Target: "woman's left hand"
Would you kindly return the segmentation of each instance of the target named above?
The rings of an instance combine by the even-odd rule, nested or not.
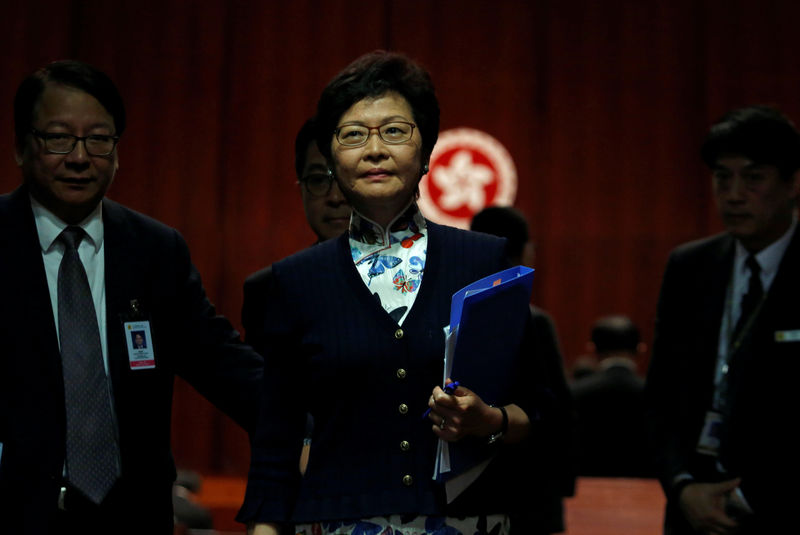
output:
[[[432,430],[440,438],[449,442],[453,442],[469,436],[487,437],[501,429],[502,425],[502,414],[500,410],[487,404],[475,393],[466,387],[459,385],[452,394],[447,394],[439,385],[434,388],[428,404],[431,409],[428,417],[433,423]],[[447,384],[452,383],[448,379]]]

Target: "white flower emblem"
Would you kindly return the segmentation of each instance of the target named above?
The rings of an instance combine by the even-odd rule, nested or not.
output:
[[[452,157],[448,166],[437,167],[432,174],[431,178],[442,192],[439,202],[440,206],[447,210],[454,210],[466,205],[471,211],[476,212],[483,208],[486,204],[485,186],[491,183],[493,176],[493,170],[488,166],[474,162],[471,153],[466,150],[459,150]]]

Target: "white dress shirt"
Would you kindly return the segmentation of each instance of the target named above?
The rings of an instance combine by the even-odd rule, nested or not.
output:
[[[104,229],[102,217],[102,201],[97,206],[88,217],[78,224],[86,233],[78,248],[78,253],[87,275],[97,317],[102,352],[106,374],[108,374],[108,365],[106,327],[106,313],[104,263]],[[64,250],[64,244],[57,238],[68,225],[31,196],[31,204],[35,219],[47,280],[57,337],[59,328],[58,305],[58,273]]]
[[[749,287],[750,270],[745,263],[747,258],[750,254],[737,239],[731,282],[729,286],[720,331],[718,348],[719,354],[716,378],[716,383],[718,387],[722,375],[727,371],[727,363],[732,332],[741,315],[741,302]],[[755,258],[760,268],[760,277],[764,294],[767,294],[776,275],[782,259],[787,249],[798,224],[795,218],[789,228],[780,238],[756,254]]]

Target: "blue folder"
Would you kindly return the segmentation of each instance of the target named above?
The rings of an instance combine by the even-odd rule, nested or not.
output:
[[[451,378],[477,393],[487,404],[503,404],[509,402],[505,397],[512,383],[514,364],[519,352],[528,318],[534,270],[523,266],[518,266],[494,274],[474,282],[454,294],[451,303],[450,331],[455,333],[455,346],[452,358]]]
[[[504,405],[514,401],[508,397],[515,379],[514,373],[530,312],[529,308],[534,270],[523,266],[518,266],[494,274],[479,280],[456,292],[452,297],[448,344],[445,361],[445,374],[476,393],[488,404]],[[435,479],[449,480],[481,464],[491,457],[493,450],[482,441],[470,439],[444,445],[443,452],[448,458],[439,458]]]

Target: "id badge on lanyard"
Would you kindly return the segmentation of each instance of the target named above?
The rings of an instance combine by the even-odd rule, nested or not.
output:
[[[131,300],[131,310],[123,319],[123,326],[129,360],[129,365],[131,370],[138,370],[151,369],[156,367],[154,344],[151,329],[150,322],[140,309],[138,300]]]
[[[705,455],[718,456],[725,419],[723,415],[727,413],[729,378],[729,360],[732,354],[738,350],[746,333],[750,330],[764,302],[764,296],[748,318],[745,318],[745,324],[739,333],[734,337],[733,320],[733,291],[731,282],[727,290],[725,310],[720,330],[725,343],[720,343],[721,350],[719,355],[715,372],[712,408],[706,412],[704,425],[695,451]]]

